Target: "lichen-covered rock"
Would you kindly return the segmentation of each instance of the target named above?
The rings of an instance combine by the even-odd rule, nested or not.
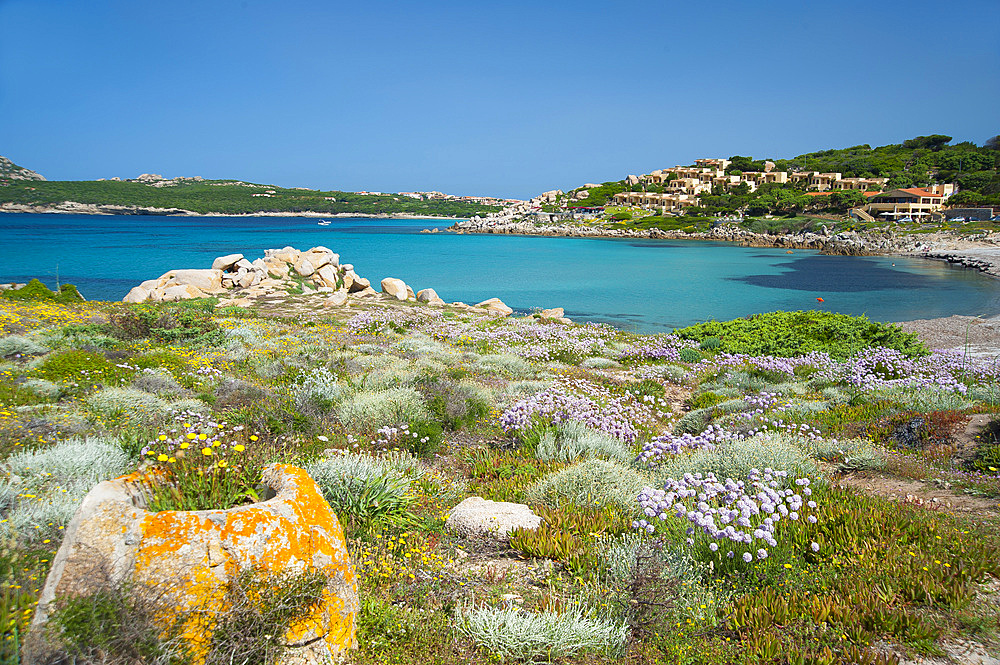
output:
[[[355,617],[359,607],[354,569],[339,521],[306,471],[293,466],[275,464],[266,468],[262,481],[277,494],[269,500],[225,510],[147,512],[143,507],[138,474],[98,484],[84,499],[67,530],[39,600],[33,624],[33,634],[37,638],[55,599],[68,594],[90,594],[104,585],[129,582],[171,605],[168,614],[191,618],[184,623],[184,634],[197,661],[208,643],[211,620],[224,610],[225,585],[242,571],[251,569],[274,572],[316,569],[324,572],[329,580],[323,593],[324,599],[305,620],[291,627],[284,637],[288,645],[298,645],[289,654],[296,662],[319,662],[355,646]]]
[[[445,526],[450,531],[468,537],[485,536],[507,541],[511,531],[517,528],[537,529],[541,522],[541,517],[535,514],[527,505],[507,502],[497,502],[478,497],[468,497],[451,510]]]

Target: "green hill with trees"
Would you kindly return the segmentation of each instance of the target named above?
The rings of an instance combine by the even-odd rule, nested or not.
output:
[[[141,208],[177,208],[197,213],[246,214],[261,212],[303,213],[308,212],[329,214],[344,213],[367,215],[402,213],[416,215],[464,217],[494,211],[498,208],[460,200],[421,200],[393,194],[370,195],[339,191],[319,191],[263,185],[230,180],[174,180],[171,185],[159,186],[150,183],[121,181],[26,181],[0,178],[0,202],[38,206],[54,206],[67,201],[97,205],[131,206]]]

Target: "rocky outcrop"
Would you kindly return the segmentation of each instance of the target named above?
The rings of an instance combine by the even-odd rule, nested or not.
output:
[[[5,157],[0,156],[0,180],[6,179],[10,180],[29,181],[45,181],[46,179],[38,173],[17,165]]]
[[[412,289],[401,279],[389,277],[381,280],[381,285],[382,293],[399,301],[405,301],[409,299],[417,299],[413,295]]]
[[[511,531],[518,528],[529,529],[537,529],[541,523],[541,517],[534,514],[527,505],[507,502],[497,502],[474,496],[464,500],[451,510],[445,525],[446,530],[467,537],[488,537],[500,540],[507,540]]]
[[[275,463],[264,470],[262,482],[275,493],[272,499],[225,510],[148,512],[141,487],[146,478],[139,473],[99,484],[87,494],[68,527],[41,594],[32,624],[34,641],[40,640],[53,603],[61,597],[93,593],[111,585],[129,584],[136,592],[149,595],[162,610],[159,621],[183,621],[183,635],[190,640],[193,652],[205,644],[217,617],[226,610],[223,600],[228,582],[246,570],[279,573],[319,570],[328,578],[322,600],[303,621],[292,626],[284,637],[291,650],[289,662],[323,662],[355,646],[355,616],[359,609],[355,572],[340,523],[313,480],[300,468]]]
[[[265,257],[250,261],[242,254],[237,253],[216,257],[210,269],[173,270],[154,280],[148,280],[130,290],[123,300],[130,303],[170,301],[224,294],[240,299],[246,296],[255,297],[281,291],[298,289],[331,292],[358,284],[360,288],[351,290],[362,291],[368,282],[339,263],[339,255],[326,247],[318,246],[303,252],[291,247],[265,250]]]

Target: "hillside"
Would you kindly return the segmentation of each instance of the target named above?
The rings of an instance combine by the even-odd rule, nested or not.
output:
[[[0,183],[6,180],[12,180],[45,181],[44,177],[38,173],[17,165],[5,157],[0,154]]]
[[[901,143],[872,148],[866,144],[840,149],[826,149],[789,158],[759,158],[736,155],[729,158],[732,163],[726,169],[727,173],[765,170],[765,162],[773,161],[775,171],[811,171],[841,173],[844,178],[888,177],[887,189],[924,186],[937,183],[956,183],[959,191],[951,200],[954,205],[1000,204],[1000,137],[993,137],[980,146],[967,141],[949,145],[953,138],[945,135],[918,136]],[[730,192],[726,197],[704,194],[700,197],[708,206],[727,207],[719,198],[738,196],[747,203],[757,203],[762,212],[784,212],[781,201],[805,189],[801,185],[788,184],[780,186],[769,185],[752,192]],[[614,194],[626,191],[643,191],[643,183],[630,185],[625,179],[605,183],[589,190],[589,196],[574,205],[595,206],[606,204]],[[852,201],[846,200],[838,207],[846,210]],[[657,191],[656,186],[647,186],[644,191]],[[572,194],[583,189],[578,188],[568,192]],[[777,194],[784,189],[788,194]]]
[[[158,176],[143,176],[133,181],[106,180],[90,181],[47,181],[41,176],[0,157],[0,206],[30,206],[36,212],[42,212],[68,202],[97,206],[118,206],[100,211],[121,214],[154,213],[166,209],[204,214],[303,213],[376,215],[381,214],[402,214],[420,216],[466,217],[499,209],[456,197],[440,198],[416,198],[394,194],[364,194],[340,191],[318,191],[301,188],[285,188],[236,180],[206,180],[199,178],[162,179]]]

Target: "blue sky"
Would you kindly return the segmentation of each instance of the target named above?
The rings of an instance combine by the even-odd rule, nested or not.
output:
[[[544,190],[614,179],[707,156],[787,157],[823,148],[895,143],[919,134],[943,133],[979,143],[1000,132],[1000,2],[651,2],[347,2],[230,0],[150,2],[107,0],[0,0],[0,153],[55,180],[135,176],[142,172],[236,178],[279,185],[348,190],[423,190],[527,197]]]

